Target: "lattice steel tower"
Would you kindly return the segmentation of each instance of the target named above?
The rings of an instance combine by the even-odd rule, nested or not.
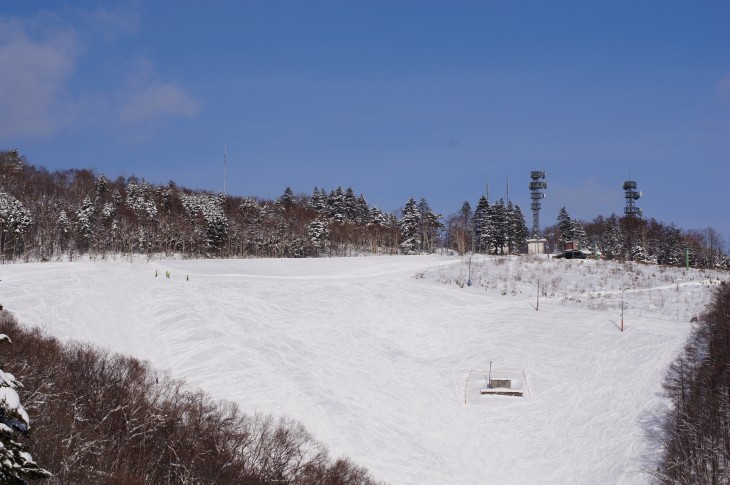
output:
[[[539,214],[541,207],[541,201],[546,195],[541,191],[547,188],[547,183],[545,180],[545,171],[531,171],[531,177],[532,181],[529,186],[531,193],[531,208],[533,212],[533,216],[532,239],[539,239],[540,235]]]
[[[624,211],[626,216],[633,216],[642,217],[642,210],[635,205],[636,201],[642,196],[641,192],[637,190],[637,185],[636,181],[625,181],[623,185],[623,190],[625,191],[626,205]]]

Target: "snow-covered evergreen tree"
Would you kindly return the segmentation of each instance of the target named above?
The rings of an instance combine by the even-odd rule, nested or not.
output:
[[[659,226],[655,231],[655,235],[649,242],[649,256],[655,258],[659,264],[674,265],[682,265],[685,261],[685,252],[689,249],[681,231],[673,225],[666,226],[657,224],[653,221],[653,226]],[[693,260],[697,255],[689,254]]]
[[[22,203],[12,196],[4,192],[0,192],[0,255],[6,252],[14,252],[22,241],[23,232],[33,224],[33,219],[24,207]]]
[[[343,201],[344,203],[344,213],[346,221],[356,221],[358,214],[358,207],[357,200],[354,194],[352,187],[348,187],[345,192]]]
[[[326,249],[326,245],[329,237],[330,232],[328,228],[327,222],[319,219],[316,219],[310,223],[308,231],[308,236],[312,246],[316,254],[321,254]]]
[[[284,192],[280,198],[281,203],[286,207],[290,207],[295,201],[295,197],[291,187],[287,186]]]
[[[388,216],[384,213],[377,207],[373,206],[370,211],[370,214],[368,222],[368,226],[382,227],[386,227],[388,224]]]
[[[608,228],[602,235],[600,242],[602,254],[609,259],[616,259],[624,256],[623,251],[622,234],[620,225],[618,219],[615,215],[613,215],[607,219]]]
[[[365,197],[361,194],[358,198],[356,204],[356,215],[355,222],[360,226],[365,226],[369,221],[370,211],[370,207]]]
[[[96,186],[96,196],[99,198],[103,198],[106,193],[107,193],[109,182],[108,178],[102,174],[97,181]]]
[[[223,245],[228,233],[228,220],[224,210],[226,198],[224,194],[187,194],[181,193],[180,195],[183,206],[189,215],[191,221],[195,226],[195,218],[202,218],[205,222],[204,235],[206,244],[209,249],[220,249]]]
[[[438,235],[438,230],[444,226],[440,221],[442,216],[433,212],[430,207],[426,199],[422,198],[418,205],[419,218],[421,249],[430,252],[434,250],[435,245]]]
[[[410,197],[402,211],[402,219],[398,222],[401,238],[400,248],[403,253],[410,254],[416,252],[421,245],[420,216],[418,205],[413,197]]]
[[[489,238],[493,254],[503,254],[507,248],[508,241],[509,221],[507,215],[507,210],[504,201],[501,199],[490,207],[488,214],[488,228]]]
[[[564,248],[566,242],[573,240],[573,236],[572,231],[573,228],[571,219],[565,207],[562,207],[559,212],[557,219],[558,224],[558,229],[560,234],[559,241],[560,245],[560,249]]]
[[[132,180],[127,186],[127,196],[126,203],[128,207],[144,221],[152,221],[156,220],[158,212],[155,200],[155,189],[149,184],[143,181],[140,185]]]
[[[19,187],[25,163],[25,159],[16,149],[6,151],[0,151],[0,192],[5,191],[12,192]]]
[[[22,388],[22,384],[15,379],[13,375],[0,369],[0,483],[7,484],[27,484],[29,480],[51,477],[51,473],[41,467],[35,462],[25,446],[18,441],[18,436],[27,435],[30,429],[29,417],[21,403],[16,388]],[[11,342],[7,335],[0,334],[0,344],[10,344]]]
[[[337,222],[341,223],[346,220],[346,212],[344,198],[344,190],[340,187],[337,188],[329,193],[327,200],[327,216]]]
[[[571,222],[571,226],[572,240],[578,244],[578,248],[583,249],[588,249],[588,241],[587,236],[582,224],[578,220],[574,219]]]
[[[510,253],[518,250],[526,246],[529,233],[524,216],[519,205],[514,205],[510,201],[507,207],[508,233],[508,245]]]
[[[326,194],[323,189],[321,191],[315,186],[313,193],[309,201],[309,207],[318,213],[322,214],[326,211],[327,203],[327,198]]]
[[[656,258],[651,257],[641,245],[636,245],[631,248],[629,256],[631,260],[635,261],[639,261],[654,264],[658,263],[657,262]]]
[[[466,228],[468,227],[472,214],[471,206],[468,201],[464,201],[461,208],[459,212],[461,216],[461,219],[463,223],[463,227]]]
[[[56,230],[57,236],[57,240],[59,247],[62,251],[67,249],[70,236],[71,224],[69,219],[65,210],[61,210],[57,222]]]
[[[114,204],[116,208],[121,208],[123,203],[123,197],[119,189],[115,189],[112,195],[112,199]]]
[[[560,232],[560,238],[559,240],[561,249],[565,247],[565,243],[570,242],[575,242],[581,250],[588,247],[588,239],[585,231],[580,221],[571,219],[565,207],[562,207],[559,212],[558,219],[558,228]]]
[[[89,196],[86,196],[83,200],[82,205],[76,212],[76,231],[78,242],[78,247],[83,251],[89,250],[94,232],[94,223],[93,218],[94,210],[94,206]]]
[[[475,239],[475,249],[478,253],[483,251],[489,252],[490,239],[489,222],[489,216],[490,206],[486,197],[482,196],[479,200],[471,220],[472,235]],[[462,206],[462,214],[464,208]]]

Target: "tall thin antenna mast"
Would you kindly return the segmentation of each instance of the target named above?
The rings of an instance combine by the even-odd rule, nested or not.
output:
[[[486,183],[486,199],[488,203],[489,201],[489,183],[487,178]]]
[[[510,201],[509,194],[509,178],[507,178],[506,196],[507,201],[508,205]]]
[[[223,191],[224,195],[227,195],[227,146],[228,145],[224,144],[224,182]]]

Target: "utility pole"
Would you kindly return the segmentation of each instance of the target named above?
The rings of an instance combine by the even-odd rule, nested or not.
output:
[[[473,230],[472,235],[472,248],[471,253],[469,257],[468,268],[468,275],[467,286],[471,287],[471,263],[474,252],[474,248],[475,230]]]
[[[624,294],[625,288],[622,288],[621,293],[621,327],[620,329],[622,333],[624,330]]]

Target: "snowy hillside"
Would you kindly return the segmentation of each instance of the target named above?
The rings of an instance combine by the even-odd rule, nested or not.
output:
[[[641,472],[649,452],[645,435],[662,404],[661,383],[667,364],[679,353],[690,328],[689,319],[702,311],[711,286],[724,274],[602,262],[480,257],[471,261],[446,255],[333,259],[110,261],[0,265],[0,302],[25,325],[38,325],[59,338],[85,340],[145,359],[217,397],[238,402],[244,411],[282,414],[300,420],[337,455],[344,454],[389,483],[480,483],[521,484],[648,483],[649,477]],[[495,375],[523,376],[524,397],[481,395],[491,361]],[[619,332],[621,295],[625,301],[625,332]],[[542,293],[536,312],[538,280]]]

